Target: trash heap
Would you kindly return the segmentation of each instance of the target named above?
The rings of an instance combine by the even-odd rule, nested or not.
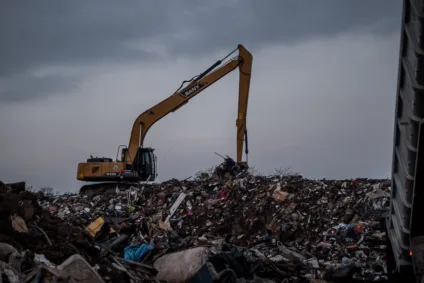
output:
[[[385,259],[387,240],[382,215],[387,212],[390,201],[390,181],[365,179],[343,180],[309,180],[297,175],[275,175],[269,176],[253,175],[244,170],[236,174],[223,174],[203,173],[193,180],[172,180],[159,184],[140,184],[125,191],[118,190],[89,192],[85,195],[73,194],[53,195],[26,191],[24,185],[0,185],[0,273],[4,282],[52,282],[53,278],[60,278],[66,282],[254,282],[312,282],[385,281],[387,272]]]

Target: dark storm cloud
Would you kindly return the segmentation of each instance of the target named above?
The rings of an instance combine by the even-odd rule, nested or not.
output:
[[[283,41],[289,43],[316,36],[328,36],[351,29],[378,24],[378,32],[391,31],[399,26],[400,18],[401,0],[378,0],[373,1],[359,0],[285,1],[279,0],[258,1],[254,0],[234,1],[225,0],[215,1],[174,0],[170,1],[89,1],[75,0],[73,1],[2,1],[0,5],[0,33],[1,37],[0,52],[0,79],[1,101],[30,99],[49,94],[61,87],[66,88],[73,85],[67,82],[67,77],[57,79],[53,76],[41,78],[30,77],[27,71],[53,65],[93,65],[99,62],[111,61],[119,62],[155,59],[155,54],[134,48],[130,43],[142,44],[152,41],[165,45],[169,54],[178,55],[202,56],[218,49],[231,49],[236,43],[243,43],[254,49],[264,45]],[[22,80],[20,84],[12,83],[18,79]],[[71,77],[72,82],[77,78]]]
[[[75,64],[100,59],[129,59],[133,60],[143,55],[140,51],[124,48],[127,42],[134,39],[142,40],[158,34],[172,31],[172,27],[167,22],[167,18],[163,16],[163,11],[149,1],[108,1],[96,2],[80,1],[31,1],[27,2],[11,1],[2,1],[0,11],[0,33],[2,37],[2,44],[0,44],[0,53],[2,57],[0,68],[0,75],[12,75],[33,68],[49,64]]]
[[[75,86],[78,81],[78,77],[57,74],[45,76],[41,78],[32,76],[29,71],[52,65],[64,65],[68,66],[84,64],[92,66],[96,62],[154,59],[154,54],[132,49],[125,44],[134,39],[141,40],[173,31],[161,9],[149,2],[127,1],[125,3],[112,1],[93,2],[81,1],[31,1],[27,2],[9,1],[3,1],[0,5],[0,34],[2,39],[0,46],[0,102],[17,101],[48,96]],[[167,6],[172,9],[172,4]]]
[[[353,31],[359,29],[364,29],[377,35],[389,33],[399,28],[401,21],[402,0],[379,0],[375,1],[361,0],[322,0],[318,1],[302,0],[277,0],[273,1],[237,0],[232,6],[226,5],[211,4],[207,9],[195,9],[187,14],[185,24],[188,28],[193,29],[192,38],[174,42],[172,46],[173,52],[193,54],[193,50],[204,53],[212,49],[223,48],[240,43],[246,44],[251,50],[267,44],[284,42],[288,44],[316,37],[331,36],[348,31]]]

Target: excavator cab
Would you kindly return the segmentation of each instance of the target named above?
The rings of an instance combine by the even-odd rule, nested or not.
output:
[[[133,161],[132,166],[132,170],[138,172],[141,180],[146,181],[154,181],[157,176],[157,158],[154,152],[154,148],[149,148],[139,147],[136,156]]]
[[[157,176],[157,158],[154,153],[154,149],[149,147],[143,148],[145,147],[139,147],[136,153],[136,157],[132,161],[131,165],[127,162],[126,158],[128,155],[128,149],[125,145],[121,151],[121,162],[126,165],[125,170],[129,170],[138,175],[139,180],[144,181],[154,181]]]

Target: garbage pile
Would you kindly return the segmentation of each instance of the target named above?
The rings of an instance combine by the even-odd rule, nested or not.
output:
[[[308,180],[299,175],[280,175],[264,176],[250,174],[245,170],[237,174],[203,174],[193,180],[172,180],[159,184],[140,184],[125,191],[118,190],[90,192],[85,195],[73,194],[58,195],[27,192],[22,184],[11,186],[0,183],[0,278],[5,282],[52,282],[53,278],[60,278],[66,282],[349,282],[349,280],[382,282],[388,279],[385,259],[387,239],[381,217],[387,211],[390,201],[390,181],[365,179],[343,180]]]

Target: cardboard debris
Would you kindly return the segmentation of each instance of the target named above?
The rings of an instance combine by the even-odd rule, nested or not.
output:
[[[285,201],[286,199],[289,194],[289,193],[279,190],[275,190],[274,193],[274,199],[281,202]]]
[[[11,220],[13,229],[18,232],[23,233],[28,233],[28,228],[25,222],[22,217],[16,215],[12,215],[14,216],[11,216]]]
[[[167,231],[171,231],[172,230],[171,226],[167,223],[160,220],[159,221],[159,228]]]

